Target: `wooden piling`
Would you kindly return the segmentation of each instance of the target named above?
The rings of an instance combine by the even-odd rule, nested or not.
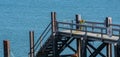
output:
[[[110,44],[108,43],[106,47],[107,49],[106,48],[107,52],[107,57],[112,57],[112,44]]]
[[[57,26],[56,21],[56,12],[51,12],[51,21],[52,25],[51,30],[52,28],[52,33],[55,33],[57,31],[57,27],[55,26]]]
[[[4,48],[4,57],[10,57],[10,44],[8,40],[4,40],[3,42]]]
[[[117,43],[115,43],[114,46],[114,57],[118,57],[117,54]]]
[[[77,41],[77,56],[80,57],[81,57],[81,39],[76,39]]]
[[[30,41],[30,57],[34,57],[34,31],[30,31],[29,33]]]
[[[56,33],[57,29],[56,24],[57,26],[56,21],[56,12],[51,12],[51,20],[52,26],[51,24],[52,33],[53,45],[53,57],[56,57],[57,56],[56,47],[57,49],[56,45],[57,46],[55,38]]]

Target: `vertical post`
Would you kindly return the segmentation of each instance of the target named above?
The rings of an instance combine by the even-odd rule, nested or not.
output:
[[[114,57],[118,57],[117,54],[117,43],[115,43],[114,46]]]
[[[81,39],[76,39],[77,41],[77,56],[80,57],[81,57]]]
[[[115,57],[119,57],[120,55],[120,45],[118,43],[114,45],[114,49],[115,51],[114,50],[115,56]]]
[[[10,45],[8,40],[4,40],[3,42],[4,48],[4,57],[10,57]]]
[[[72,24],[69,24],[71,29],[70,30],[71,36],[72,36],[73,24],[73,19],[71,22]]]
[[[52,33],[55,33],[57,31],[56,22],[56,12],[51,12],[51,18],[52,28],[51,26],[52,30]]]
[[[81,20],[81,16],[80,15],[76,15],[76,24],[78,24],[81,23],[79,21]],[[77,31],[79,28],[79,26],[77,25],[76,26]]]
[[[101,28],[101,38],[103,42],[103,28]]]
[[[77,39],[77,56],[80,57],[87,57],[87,53],[86,50],[87,52],[86,47],[87,43],[86,38],[85,40],[82,36],[81,38]]]
[[[109,42],[106,47],[107,49],[107,57],[112,57],[112,46]]]
[[[34,31],[30,31],[29,33],[30,41],[30,57],[34,57]]]
[[[81,39],[81,57],[86,57],[87,55],[87,53],[86,50],[87,52],[86,48],[87,44],[87,40],[85,39],[86,35],[82,38]]]
[[[106,21],[105,19],[106,24],[105,24],[107,29],[107,33],[110,39],[112,36],[112,25],[111,27],[112,22],[112,18],[110,17],[106,17]],[[106,49],[107,47],[107,57],[112,57],[112,44],[108,43]]]
[[[81,52],[81,38],[77,39],[77,56],[80,57],[81,57],[82,53]],[[76,22],[77,26],[76,24],[76,30],[80,29],[79,28],[78,24],[79,24],[80,15],[76,15],[75,18],[76,16]]]
[[[56,47],[57,45],[55,38],[56,33],[57,29],[56,24],[56,12],[51,12],[51,20],[52,28],[51,26],[52,32],[53,44],[53,57],[56,57],[57,55],[56,51],[58,51],[56,49],[58,48]]]

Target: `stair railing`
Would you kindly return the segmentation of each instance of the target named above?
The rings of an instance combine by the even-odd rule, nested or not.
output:
[[[38,39],[37,40],[34,45],[35,56],[37,54],[38,50],[40,50],[41,48],[43,48],[44,44],[41,43],[45,43],[47,41],[47,38],[49,38],[50,35],[51,33],[50,32],[51,32],[51,22],[47,26]],[[50,34],[49,33],[50,33]]]

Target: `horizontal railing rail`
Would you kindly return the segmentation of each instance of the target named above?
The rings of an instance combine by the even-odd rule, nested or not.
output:
[[[93,32],[93,33],[98,33],[102,35],[104,34],[107,34],[106,32],[108,32],[106,31],[107,30],[107,27],[104,26],[104,23],[97,23],[97,22],[93,22],[93,23],[95,23],[95,24],[100,24],[101,25],[102,24],[103,26],[92,26],[92,25],[87,25],[87,24],[75,24],[75,23],[71,23],[69,22],[68,24],[67,22],[58,22],[58,27],[60,29],[61,28],[61,29],[67,29],[67,30],[76,30],[75,26],[83,27],[84,29],[81,30],[78,30],[78,31],[85,31],[85,28],[87,28],[87,32]],[[112,27],[112,32],[114,31],[119,32],[120,31],[120,28],[114,28],[114,27]],[[63,26],[59,26],[60,24],[62,24],[70,27],[63,27]],[[119,36],[120,34],[118,33],[117,34],[112,33],[112,35]],[[112,24],[113,26],[119,26],[119,25]],[[70,26],[74,26],[72,29]],[[87,21],[88,23],[92,23],[92,22],[89,22]],[[89,29],[94,29],[94,31]],[[95,29],[97,29],[95,30]],[[104,27],[103,26],[104,26]]]

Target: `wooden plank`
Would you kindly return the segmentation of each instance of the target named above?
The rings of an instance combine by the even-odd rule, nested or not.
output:
[[[114,36],[110,37],[108,35],[104,34],[103,33],[103,38],[101,38],[101,34],[89,32],[87,32],[87,36],[90,36],[96,38],[102,39],[106,39],[111,40],[118,41],[119,37],[118,36]],[[84,35],[86,33],[82,31],[77,31],[73,30],[72,33],[75,34],[80,35]],[[66,30],[64,31],[61,32],[70,33],[70,30]]]

